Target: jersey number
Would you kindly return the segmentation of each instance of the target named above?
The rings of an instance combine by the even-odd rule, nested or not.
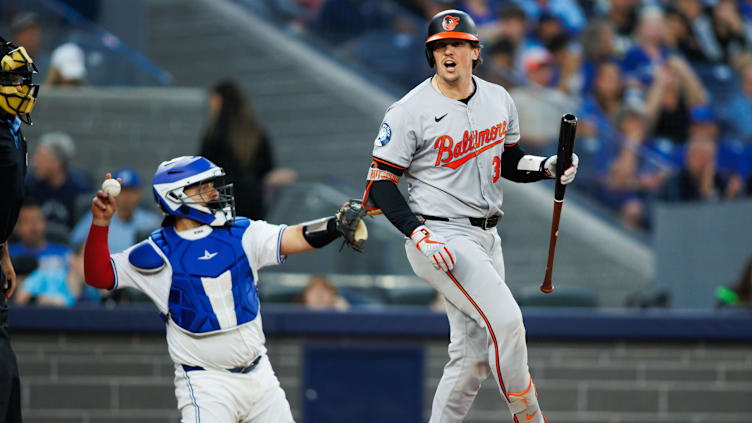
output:
[[[494,157],[493,160],[492,164],[493,168],[493,173],[492,180],[494,183],[497,182],[500,176],[500,167],[501,161],[499,157]]]

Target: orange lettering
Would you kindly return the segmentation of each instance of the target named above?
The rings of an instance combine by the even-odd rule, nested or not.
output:
[[[498,134],[498,126],[495,126],[491,128],[490,133],[490,140],[495,140]]]
[[[489,135],[490,131],[487,129],[480,132],[478,141],[478,145],[480,146],[490,141],[489,139]]]
[[[440,165],[442,161],[447,162],[451,161],[453,157],[452,153],[453,141],[451,137],[447,135],[445,135],[436,139],[434,146],[434,148],[439,150],[437,156],[436,166]],[[445,152],[448,153],[448,157],[442,160],[443,156]]]

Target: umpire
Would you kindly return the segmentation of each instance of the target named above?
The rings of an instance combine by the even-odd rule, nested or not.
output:
[[[0,422],[15,423],[22,422],[20,400],[20,382],[15,354],[11,346],[8,330],[8,311],[7,302],[16,287],[16,275],[8,253],[7,240],[15,225],[24,194],[23,184],[27,165],[27,144],[20,129],[21,123],[31,124],[30,113],[34,106],[39,86],[32,84],[32,75],[38,71],[24,48],[16,46],[0,37],[0,182],[4,188],[0,205]]]

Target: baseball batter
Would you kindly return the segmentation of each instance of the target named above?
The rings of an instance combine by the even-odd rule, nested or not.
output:
[[[536,390],[528,369],[525,331],[520,310],[506,284],[500,236],[494,228],[502,216],[502,178],[520,182],[530,182],[553,177],[557,158],[527,155],[519,146],[520,131],[515,105],[506,89],[471,75],[481,60],[476,26],[468,14],[457,10],[447,10],[435,15],[429,23],[426,53],[429,64],[436,67],[436,73],[388,108],[376,139],[363,202],[368,209],[381,209],[389,220],[407,236],[405,247],[408,259],[415,273],[445,296],[450,330],[449,359],[433,400],[430,423],[461,422],[468,412],[483,380],[492,375],[516,422],[547,422],[538,404]],[[573,165],[564,172],[560,182],[567,184],[574,179],[579,159],[573,154]],[[402,176],[407,180],[408,198],[407,203],[396,188]]]
[[[225,175],[222,170],[204,157],[178,157],[160,164],[152,182],[155,199],[166,215],[162,228],[152,233],[148,239],[120,253],[109,255],[106,231],[117,206],[111,194],[117,193],[113,183],[98,192],[92,203],[93,220],[85,247],[85,277],[88,284],[102,289],[135,288],[149,296],[165,318],[168,349],[175,366],[175,392],[183,423],[288,423],[293,421],[289,405],[267,357],[257,292],[258,270],[266,266],[282,264],[287,256],[323,247],[341,235],[342,216],[347,214],[347,205],[335,216],[288,227],[234,216],[234,198],[231,185],[215,186],[215,180]]]

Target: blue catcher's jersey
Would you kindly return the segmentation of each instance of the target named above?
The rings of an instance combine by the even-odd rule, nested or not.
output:
[[[203,226],[196,230],[177,233],[173,227],[166,227],[153,232],[149,239],[123,252],[112,256],[116,277],[116,287],[132,286],[149,295],[161,311],[183,330],[196,334],[203,334],[230,329],[254,320],[259,312],[259,302],[256,287],[257,270],[264,266],[281,263],[284,259],[279,255],[281,238],[284,226],[271,225],[261,221],[251,221],[245,218],[238,218],[232,226],[217,227]]]

